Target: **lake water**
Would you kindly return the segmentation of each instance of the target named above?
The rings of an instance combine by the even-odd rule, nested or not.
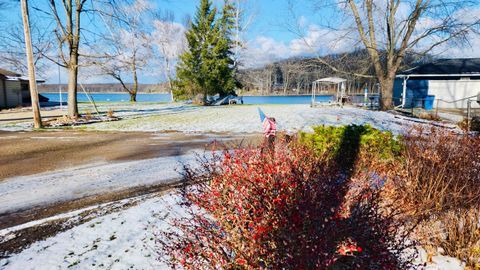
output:
[[[93,93],[89,95],[91,96],[95,102],[129,102],[130,98],[129,94],[123,93]],[[170,94],[137,94],[137,102],[169,102],[171,99]],[[60,102],[60,97],[59,93],[39,93],[48,98],[53,102]],[[84,93],[77,93],[77,98],[78,102],[89,102],[89,100]],[[62,95],[62,101],[66,103],[68,95],[64,92]]]
[[[311,96],[307,95],[302,95],[300,96],[243,96],[244,104],[310,104],[311,100]],[[124,93],[92,93],[91,95],[95,102],[129,102],[129,95]],[[137,94],[137,102],[169,102],[171,99],[169,94]],[[59,93],[40,93],[44,96],[48,98],[53,102],[60,102],[60,97]],[[316,102],[327,102],[332,100],[333,96],[316,96]],[[78,93],[77,98],[79,102],[90,102],[84,93]],[[62,102],[67,102],[67,93],[62,93]]]
[[[243,98],[244,104],[311,104],[311,96],[302,95],[300,96],[244,96]],[[333,96],[316,96],[316,102],[327,102],[333,100]]]

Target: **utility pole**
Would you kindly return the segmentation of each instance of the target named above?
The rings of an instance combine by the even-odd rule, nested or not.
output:
[[[21,6],[22,16],[24,28],[25,42],[27,61],[28,66],[29,86],[31,98],[32,108],[33,110],[34,128],[42,128],[42,124],[40,112],[39,100],[36,81],[35,73],[35,69],[33,57],[33,53],[29,21],[28,6],[27,0],[21,0]]]

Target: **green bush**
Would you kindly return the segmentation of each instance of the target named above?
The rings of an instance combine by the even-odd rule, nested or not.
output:
[[[349,154],[354,158],[366,159],[374,158],[389,162],[393,161],[399,157],[402,149],[402,144],[400,136],[396,136],[388,131],[381,131],[368,125],[350,125],[346,126],[335,127],[331,126],[320,126],[314,127],[314,133],[300,133],[300,141],[308,146],[313,147],[316,153],[320,155],[326,154],[332,158]]]

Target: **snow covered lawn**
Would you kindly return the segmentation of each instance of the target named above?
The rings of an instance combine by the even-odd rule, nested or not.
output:
[[[100,123],[87,126],[87,129],[104,130],[149,131],[168,131],[172,130],[186,132],[203,132],[254,133],[261,132],[261,126],[257,110],[259,106],[267,115],[275,117],[281,130],[294,132],[299,130],[310,131],[312,126],[319,125],[369,124],[381,130],[390,130],[396,133],[401,133],[405,128],[405,121],[396,118],[390,113],[365,110],[351,107],[340,108],[336,107],[326,108],[312,108],[308,105],[263,105],[253,106],[249,105],[237,106],[206,107],[198,106],[163,104],[165,105],[145,105],[141,107],[127,109],[119,107],[115,115],[122,117],[122,121],[107,123]]]
[[[141,203],[126,210],[99,217],[65,232],[59,234],[46,240],[35,243],[27,249],[6,259],[0,260],[0,269],[9,270],[15,270],[20,269],[24,270],[83,269],[170,269],[158,259],[157,249],[155,239],[159,232],[174,229],[169,225],[171,220],[175,218],[185,217],[186,212],[178,203],[180,197],[172,192],[162,197],[148,198]],[[442,256],[435,256],[433,259],[434,263],[427,266],[427,270],[455,270],[463,268],[458,260]],[[426,255],[422,253],[421,261],[426,260]]]
[[[99,217],[65,232],[59,234],[44,241],[37,242],[22,252],[0,261],[0,269],[24,270],[83,269],[166,269],[166,266],[157,260],[157,251],[155,245],[155,233],[170,228],[169,221],[173,218],[177,218],[185,214],[181,207],[177,204],[178,196],[173,194],[169,194],[162,197],[148,198],[138,205],[126,210]]]
[[[397,117],[390,113],[366,110],[353,107],[324,107],[312,108],[308,105],[242,105],[211,107],[188,105],[176,103],[170,104],[162,104],[140,103],[134,104],[121,103],[99,104],[99,110],[103,112],[114,110],[114,115],[123,118],[119,121],[99,123],[77,127],[81,129],[109,131],[149,131],[153,132],[174,131],[189,133],[260,133],[261,129],[257,108],[261,108],[267,115],[276,117],[280,130],[292,132],[301,130],[310,132],[312,126],[321,125],[370,124],[374,127],[383,130],[389,130],[397,134],[404,132],[413,123]],[[29,129],[29,122],[20,122],[0,123],[0,130],[22,130]],[[88,109],[88,105],[82,104],[81,111]]]

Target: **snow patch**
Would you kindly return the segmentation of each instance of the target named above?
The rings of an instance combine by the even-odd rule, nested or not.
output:
[[[78,199],[83,197],[122,190],[135,187],[170,183],[181,176],[177,171],[183,163],[193,162],[196,156],[192,153],[185,154],[187,155],[167,157],[136,161],[112,163],[100,162],[83,166],[76,167],[58,171],[28,176],[17,177],[6,179],[0,182],[0,214],[12,212],[30,208],[41,205],[46,205],[57,202]]]
[[[162,197],[149,199],[142,203],[126,210],[100,217],[43,241],[35,243],[27,249],[6,259],[0,260],[0,265],[3,270],[18,269],[30,270],[71,269],[169,269],[166,265],[157,260],[157,248],[155,244],[156,232],[164,231],[171,228],[170,221],[174,218],[179,218],[187,214],[178,203],[180,199],[178,195],[172,193]]]

